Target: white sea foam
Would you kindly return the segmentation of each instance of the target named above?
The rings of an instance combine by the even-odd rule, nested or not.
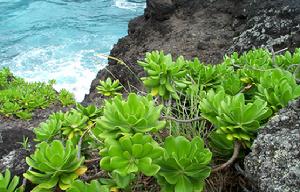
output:
[[[126,23],[131,17],[142,14],[142,10],[145,6],[145,0],[97,0],[98,4],[93,4],[97,1],[84,1],[74,4],[66,4],[58,3],[48,4],[43,1],[39,1],[7,0],[0,0],[1,5],[0,10],[4,8],[3,17],[5,22],[0,23],[0,39],[0,67],[9,67],[13,73],[30,81],[41,81],[46,82],[54,78],[57,83],[54,87],[58,90],[64,88],[74,93],[78,101],[82,100],[85,93],[88,93],[91,82],[95,77],[97,72],[107,64],[107,59],[102,59],[96,56],[99,53],[108,55],[111,48],[118,38],[126,34]],[[54,2],[65,2],[62,0],[57,0]],[[105,10],[109,5],[111,9]],[[73,12],[70,10],[78,10]]]
[[[146,6],[146,4],[144,0],[138,0],[140,1],[136,0],[135,2],[131,2],[128,0],[115,0],[115,3],[116,7],[124,9],[128,9],[133,10],[143,8],[147,7]]]
[[[49,47],[45,49],[37,48],[32,49],[19,55],[13,59],[13,64],[17,67],[13,67],[12,70],[16,75],[23,77],[28,81],[32,82],[35,81],[47,82],[52,79],[55,79],[57,83],[54,86],[55,89],[59,91],[63,88],[67,89],[75,95],[77,101],[82,101],[85,94],[89,92],[90,85],[92,81],[95,77],[98,71],[106,65],[107,61],[96,56],[97,53],[93,50],[82,50],[76,53],[68,55],[64,57],[55,57],[61,50],[63,46],[57,47]],[[26,64],[33,60],[39,59],[42,64],[29,65],[31,66],[29,68]],[[88,55],[89,59],[88,67],[86,67],[87,63],[84,61]]]

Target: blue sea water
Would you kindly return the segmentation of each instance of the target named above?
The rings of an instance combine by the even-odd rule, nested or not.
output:
[[[0,0],[0,68],[5,67],[9,67],[13,73],[30,81],[46,81],[54,79],[58,82],[54,87],[58,90],[65,88],[74,93],[78,101],[83,100],[84,94],[88,92],[91,82],[98,71],[106,65],[107,60],[96,55],[99,53],[107,55],[119,38],[127,34],[128,21],[133,18],[142,14],[145,7],[145,0]]]

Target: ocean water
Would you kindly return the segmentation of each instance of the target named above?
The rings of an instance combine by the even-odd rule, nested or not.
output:
[[[88,93],[91,81],[93,80],[99,70],[107,64],[107,59],[97,56],[98,53],[108,55],[113,46],[119,38],[127,34],[128,21],[133,18],[142,14],[145,7],[145,0],[0,0],[0,68],[5,67],[9,67],[13,73],[24,78],[29,81],[41,81],[46,82],[54,78],[57,83],[54,87],[58,90],[65,88],[75,94],[77,100],[81,101],[86,93]]]

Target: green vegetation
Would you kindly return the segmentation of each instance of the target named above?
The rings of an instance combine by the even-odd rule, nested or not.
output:
[[[76,107],[64,113],[58,112],[50,115],[47,121],[42,123],[34,130],[37,144],[35,153],[27,158],[27,163],[31,168],[23,176],[36,185],[33,192],[41,191],[45,192],[60,189],[68,192],[111,191],[143,191],[148,186],[140,186],[151,182],[151,187],[159,184],[161,191],[183,191],[187,192],[204,191],[211,172],[216,172],[224,169],[232,164],[236,160],[243,157],[255,138],[259,129],[279,110],[287,105],[289,101],[298,98],[300,94],[300,87],[297,83],[300,69],[300,48],[293,53],[287,52],[281,55],[262,49],[258,49],[241,54],[235,53],[224,57],[224,61],[218,65],[206,65],[197,59],[189,60],[179,57],[174,61],[171,56],[157,51],[147,53],[145,60],[137,62],[144,68],[146,76],[141,79],[152,95],[141,96],[135,93],[129,93],[126,99],[117,93],[121,88],[117,80],[113,81],[109,79],[102,82],[98,89],[104,96],[116,96],[111,98],[106,98],[102,107],[76,105]],[[72,104],[70,95],[64,91],[57,95],[53,90],[51,84],[43,84],[39,83],[29,84],[11,74],[8,69],[2,69],[0,73],[0,93],[6,97],[0,97],[0,113],[6,115],[17,115],[24,118],[37,108],[44,108],[58,99],[63,105]],[[25,90],[36,88],[34,92],[23,101],[14,99],[24,93],[15,87],[26,86],[32,87]],[[18,185],[18,179],[13,179],[10,183],[10,176],[6,172],[5,179],[0,174],[0,184],[5,180],[5,185],[14,188]],[[32,102],[32,97],[43,91],[46,102],[38,101],[41,105]]]
[[[0,114],[8,117],[13,115],[26,120],[31,118],[33,112],[37,109],[44,109],[48,107],[52,104],[59,101],[65,106],[75,103],[74,97],[70,93],[63,89],[58,96],[56,92],[52,87],[54,82],[52,80],[48,83],[41,83],[37,82],[31,83],[25,82],[22,78],[14,77],[8,68],[4,68],[0,70]]]
[[[217,132],[225,134],[228,140],[236,140],[249,141],[253,139],[258,129],[264,120],[272,115],[272,111],[267,107],[267,103],[265,101],[257,99],[250,103],[245,104],[245,99],[243,94],[238,94],[234,96],[226,95],[224,91],[218,91],[216,94],[213,90],[209,90],[200,104],[200,108],[203,117],[207,119],[216,126]]]
[[[66,90],[67,89],[62,89],[59,93],[58,98],[62,105],[65,106],[71,105],[75,104],[74,95]]]
[[[101,94],[108,97],[110,96],[114,97],[112,96],[120,95],[119,91],[124,87],[122,85],[121,87],[119,80],[116,80],[112,81],[111,78],[108,78],[104,81],[100,80],[99,82],[100,86],[99,84],[96,88],[100,94]]]
[[[119,176],[123,180],[129,181],[122,187],[127,187],[131,179],[135,177],[133,175],[140,172],[147,176],[152,176],[156,175],[160,168],[156,161],[161,157],[163,153],[163,149],[153,140],[151,136],[147,135],[143,135],[142,133],[138,133],[130,137],[129,135],[121,137],[118,141],[111,140],[107,140],[106,145],[104,149],[100,151],[100,155],[103,157],[100,163],[100,167],[105,170],[110,171]]]
[[[24,191],[22,187],[18,188],[17,187],[19,183],[19,177],[15,176],[11,179],[11,174],[9,170],[7,168],[4,175],[0,173],[0,191],[3,192],[22,192]]]
[[[170,192],[172,191],[179,192],[186,191],[184,192],[202,191],[204,187],[204,181],[210,174],[211,169],[209,166],[212,157],[212,153],[204,147],[204,141],[198,137],[194,137],[192,141],[187,140],[185,137],[180,136],[176,137],[170,136],[165,140],[164,147],[165,153],[164,157],[160,160],[159,164],[161,168],[157,176],[158,178],[158,183],[162,186],[162,191]]]
[[[73,144],[69,140],[64,148],[62,141],[56,140],[49,144],[43,142],[39,144],[37,149],[34,154],[26,158],[27,164],[35,170],[28,170],[23,176],[35,184],[39,184],[31,192],[39,192],[50,191],[58,184],[61,190],[65,190],[69,188],[74,180],[84,173],[86,168],[81,166],[84,160],[84,156],[79,159],[76,156],[78,150],[74,148]]]
[[[117,138],[123,135],[139,133],[143,133],[157,131],[161,129],[165,126],[166,121],[159,121],[161,111],[163,107],[162,105],[156,106],[150,96],[146,97],[139,96],[133,93],[131,93],[128,97],[127,101],[123,100],[120,96],[116,97],[111,100],[107,100],[104,107],[103,117],[102,115],[97,121],[96,130],[98,132],[97,136],[101,138]]]
[[[279,69],[273,69],[268,72],[269,73],[264,73],[260,78],[260,84],[257,85],[257,97],[262,99],[268,102],[269,106],[275,111],[277,111],[287,105],[289,101],[296,98],[300,96],[300,86],[298,85],[290,72],[281,70]]]
[[[144,68],[148,75],[147,77],[142,78],[144,85],[150,89],[153,96],[159,95],[164,99],[168,99],[171,97],[175,99],[180,99],[176,91],[176,90],[180,90],[186,88],[191,82],[186,79],[187,72],[185,68],[186,66],[186,62],[183,57],[179,57],[175,63],[172,59],[171,55],[164,55],[163,52],[154,51],[146,54],[145,62],[139,61],[138,64]]]
[[[87,131],[94,127],[96,119],[102,114],[102,109],[96,107],[92,105],[85,107],[77,103],[77,108],[71,110],[65,113],[60,112],[54,113],[50,115],[47,121],[40,124],[36,129],[35,127],[34,132],[36,136],[35,141],[41,142],[43,141],[50,142],[55,139],[67,139],[72,140],[73,143],[77,143],[82,135]]]
[[[94,180],[89,184],[87,183],[85,183],[79,180],[77,180],[73,182],[71,186],[67,191],[68,192],[110,192],[109,188],[107,186],[103,185],[101,185],[98,181]]]

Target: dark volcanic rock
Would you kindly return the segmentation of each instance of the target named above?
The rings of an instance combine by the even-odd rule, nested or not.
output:
[[[292,102],[287,108],[283,109],[275,116],[270,120],[268,124],[261,129],[259,134],[252,146],[252,152],[246,157],[244,162],[246,171],[248,177],[253,179],[255,184],[257,184],[260,191],[281,192],[296,192],[300,191],[300,117],[300,100]]]
[[[287,0],[283,1],[279,0],[255,1],[243,1],[243,2],[237,12],[236,17],[242,19],[235,21],[235,26],[238,30],[239,35],[234,38],[233,44],[229,50],[242,51],[248,50],[256,47],[272,47],[278,50],[286,47],[291,49],[300,45],[300,0]]]
[[[49,108],[45,109],[37,109],[34,114],[31,120],[27,121],[22,120],[12,117],[8,118],[0,115],[0,172],[4,171],[7,168],[9,168],[13,174],[19,175],[25,172],[27,168],[26,162],[25,161],[25,157],[29,155],[33,152],[34,146],[33,139],[34,137],[33,128],[37,127],[40,123],[46,120],[51,113],[58,111],[66,111],[68,108],[61,106],[57,104],[52,104]],[[21,143],[25,137],[28,137],[29,149],[25,150],[22,146]]]

